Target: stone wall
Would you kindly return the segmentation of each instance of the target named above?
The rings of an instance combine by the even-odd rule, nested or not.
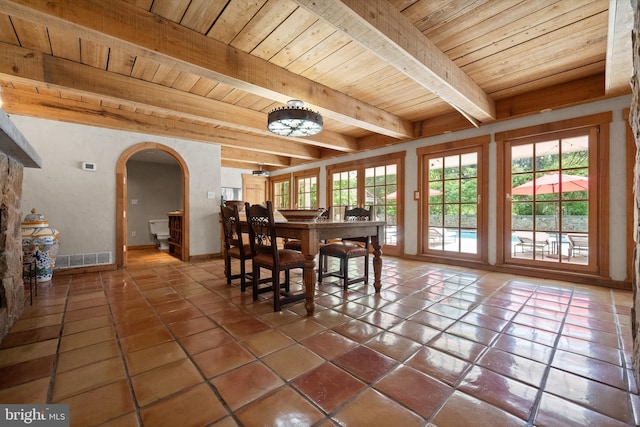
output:
[[[22,274],[21,215],[20,205],[22,195],[23,165],[0,151],[0,279],[2,284],[0,288],[0,342],[7,333],[9,329],[17,319],[21,316],[24,309],[25,295]]]
[[[633,67],[634,73],[631,80],[632,89],[633,93],[629,119],[635,138],[637,150],[634,174],[634,235],[635,247],[632,248],[634,252],[633,263],[633,277],[632,277],[634,296],[634,307],[632,311],[632,330],[634,346],[633,353],[633,364],[636,381],[640,383],[640,318],[639,314],[640,306],[640,197],[640,154],[640,33],[640,13],[637,0],[631,0],[634,5],[634,28],[632,33]]]

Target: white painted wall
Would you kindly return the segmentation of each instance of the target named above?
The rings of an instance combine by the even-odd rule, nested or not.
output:
[[[622,116],[623,109],[630,106],[632,96],[628,95],[592,103],[491,124],[484,126],[418,140],[407,143],[359,153],[348,157],[341,157],[325,161],[307,164],[272,173],[273,176],[321,166],[319,192],[319,200],[326,201],[326,166],[351,160],[361,159],[404,150],[407,152],[405,162],[405,253],[415,255],[417,251],[418,236],[412,231],[417,229],[418,219],[418,204],[413,198],[413,191],[418,189],[418,167],[417,149],[423,147],[490,134],[492,138],[489,160],[489,264],[496,264],[496,186],[497,166],[496,155],[497,149],[494,137],[494,133],[610,111],[614,114],[610,126],[610,248],[610,268],[611,278],[615,280],[624,280],[626,275],[626,204],[625,193],[626,189],[625,174],[625,122]]]
[[[22,208],[25,215],[33,206],[44,214],[51,225],[60,231],[61,239],[60,254],[77,254],[101,252],[112,252],[115,257],[116,231],[116,184],[115,180],[116,164],[123,151],[134,145],[145,142],[153,142],[165,145],[177,151],[186,162],[190,176],[190,255],[221,253],[218,217],[220,200],[219,195],[221,185],[220,146],[212,144],[106,129],[13,115],[11,119],[42,159],[42,169],[24,169]],[[81,169],[82,161],[97,163],[96,172],[88,172]],[[207,195],[211,191],[216,192],[216,198],[208,200]]]
[[[25,169],[23,196],[23,213],[35,207],[47,216],[50,224],[61,231],[61,254],[69,254],[115,250],[115,164],[122,151],[134,144],[151,141],[167,145],[181,154],[187,163],[191,177],[190,199],[191,213],[191,255],[220,253],[220,239],[218,221],[220,186],[238,186],[244,171],[220,167],[220,147],[215,145],[91,127],[16,116],[11,118],[43,160],[43,169]],[[609,111],[613,112],[613,120],[610,126],[610,263],[611,279],[624,281],[626,274],[626,236],[625,123],[622,117],[622,110],[630,106],[632,96],[628,95],[592,103],[488,125],[355,154],[348,157],[352,160],[405,150],[407,154],[405,176],[405,254],[417,254],[417,235],[411,231],[416,229],[418,221],[417,202],[413,200],[413,191],[417,189],[418,181],[416,149],[423,147],[488,134],[492,136],[498,132]],[[489,260],[492,265],[496,262],[496,145],[493,141],[490,146],[489,171]],[[326,186],[325,166],[346,161],[346,156],[282,170],[280,174],[320,167],[319,200],[325,200]],[[86,172],[79,169],[82,161],[97,162],[97,172]],[[216,199],[206,199],[207,191],[215,191]]]
[[[242,188],[242,174],[249,174],[253,173],[251,169],[239,169],[223,167],[221,169],[221,186],[223,187]]]
[[[159,164],[128,160],[127,165],[127,227],[128,233],[127,242],[129,246],[152,245],[155,241],[149,226],[149,220],[164,220],[168,221],[167,212],[183,209],[182,184],[182,173],[177,161],[173,164]],[[165,231],[168,233],[168,223]]]

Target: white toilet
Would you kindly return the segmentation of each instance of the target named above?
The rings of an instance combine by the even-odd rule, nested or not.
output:
[[[151,234],[154,236],[156,242],[160,244],[159,250],[168,250],[169,248],[168,242],[169,236],[169,232],[168,219],[160,219],[156,220],[149,220],[149,226]]]

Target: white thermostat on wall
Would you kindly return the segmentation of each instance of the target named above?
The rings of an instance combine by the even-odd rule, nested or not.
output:
[[[82,169],[88,171],[96,171],[97,167],[98,166],[94,163],[86,162],[82,162]]]

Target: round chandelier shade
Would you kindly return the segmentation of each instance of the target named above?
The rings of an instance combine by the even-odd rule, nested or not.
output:
[[[323,120],[320,114],[304,107],[304,102],[297,100],[292,100],[288,102],[286,107],[280,107],[273,110],[268,114],[268,129],[273,133],[280,136],[297,137],[303,137],[315,135],[322,131],[323,127]]]

